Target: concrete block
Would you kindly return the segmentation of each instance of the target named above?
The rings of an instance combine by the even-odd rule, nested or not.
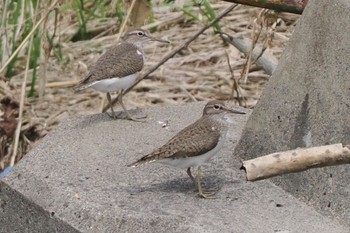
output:
[[[180,130],[197,119],[201,114],[204,102],[183,105],[144,109],[148,116],[146,124],[122,120],[111,120],[108,116],[101,114],[72,119],[63,123],[48,135],[22,160],[18,163],[8,175],[0,180],[0,232],[159,232],[204,232],[267,233],[275,232],[344,233],[347,229],[316,212],[313,208],[303,203],[268,181],[253,183],[246,183],[244,174],[239,170],[241,163],[232,153],[247,119],[247,115],[234,115],[235,122],[228,133],[224,147],[219,154],[202,167],[204,187],[216,187],[220,188],[214,200],[199,199],[194,193],[194,186],[185,171],[155,163],[136,168],[125,167],[130,163],[164,143]],[[163,122],[167,122],[167,127],[163,127]]]
[[[269,153],[302,147],[307,147],[337,143],[350,144],[350,138],[350,31],[350,2],[346,0],[336,0],[332,1],[322,0],[310,0],[286,48],[283,53],[279,64],[271,78],[246,126],[241,139],[235,151],[237,155],[244,159],[255,158]],[[350,165],[316,169],[301,173],[282,176],[272,179],[275,183],[302,200],[315,207],[320,213],[324,213],[350,227]]]

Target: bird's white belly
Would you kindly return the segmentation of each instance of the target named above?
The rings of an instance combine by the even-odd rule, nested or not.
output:
[[[138,76],[138,73],[133,74],[122,78],[115,77],[117,78],[113,78],[102,80],[96,81],[92,83],[89,87],[90,87],[97,91],[105,93],[110,92],[114,92],[120,90],[124,90],[131,86],[133,84],[134,84]]]
[[[169,165],[180,168],[185,169],[189,167],[194,167],[199,166],[208,160],[216,154],[217,154],[220,149],[222,148],[224,141],[224,137],[221,137],[216,147],[204,154],[197,156],[175,159],[169,158],[171,159],[163,159],[156,161],[158,162],[167,165]]]

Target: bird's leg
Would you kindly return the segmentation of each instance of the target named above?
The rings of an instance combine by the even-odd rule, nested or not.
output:
[[[116,119],[117,116],[116,115],[113,109],[112,104],[111,97],[109,92],[107,92],[107,99],[109,103],[110,109],[111,107],[112,114],[113,115],[109,117],[111,117],[115,119]]]
[[[195,182],[199,197],[207,199],[212,198],[216,198],[214,197],[213,196],[215,193],[215,191],[206,191],[202,190],[200,176],[201,171],[199,166],[196,172]]]
[[[122,96],[123,98],[124,92],[123,90],[118,96],[118,101],[122,107],[128,119],[134,121],[143,121],[137,118],[132,117],[127,110],[123,103]],[[146,117],[142,117],[140,118],[144,118]]]
[[[187,172],[187,173],[191,179],[195,184],[196,186],[196,182],[195,179],[192,174],[191,171],[191,167],[188,167]]]

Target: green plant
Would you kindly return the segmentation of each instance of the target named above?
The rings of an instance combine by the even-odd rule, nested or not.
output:
[[[186,3],[180,8],[179,7],[175,7],[175,9],[183,12],[188,16],[195,20],[195,21],[200,22],[203,17],[207,19],[208,23],[212,21],[216,18],[216,14],[209,1],[205,0],[192,0],[192,2]],[[220,24],[216,23],[212,27],[217,31],[221,30]],[[195,12],[193,12],[193,8],[194,6],[198,7],[199,11],[199,14]],[[171,4],[170,3],[165,1],[165,3]]]
[[[33,0],[3,0],[0,13],[0,71],[6,78],[10,79],[14,76],[24,71],[23,62],[29,58],[29,68],[32,73],[30,86],[30,90],[27,96],[33,96],[35,93],[39,65],[50,57],[50,52],[52,48],[55,58],[65,64],[69,62],[69,58],[65,58],[62,53],[61,48],[62,38],[73,38],[59,36],[58,41],[53,39],[55,38],[58,18],[59,13],[63,19],[70,15],[73,20],[72,25],[76,23],[77,27],[76,40],[89,39],[89,23],[95,20],[101,21],[108,17],[117,16],[118,20],[122,22],[124,15],[123,0],[112,1],[115,3],[112,7],[110,0],[104,0],[100,1],[94,0],[80,0],[62,1],[60,6],[58,0],[49,0],[45,1]],[[29,35],[33,35],[33,39],[29,41]],[[60,35],[59,29],[56,33]],[[29,54],[29,47],[31,50]]]
[[[75,12],[76,18],[78,24],[78,28],[77,35],[71,41],[86,40],[90,39],[90,36],[88,32],[88,24],[91,20],[100,19],[107,17],[107,13],[110,6],[108,1],[86,0],[72,0],[71,6]],[[122,19],[123,12],[121,9],[121,0],[115,2],[115,7],[116,13],[118,20]]]
[[[31,87],[28,93],[28,97],[33,97],[35,91],[35,87],[37,74],[38,61],[40,58],[41,43],[40,32],[37,30],[33,37],[32,51],[31,51],[29,59],[30,59],[29,64],[29,68],[33,70],[32,74]]]
[[[39,3],[39,1],[33,0],[19,0],[17,1],[5,1],[4,10],[0,14],[2,29],[1,39],[0,54],[1,66],[4,65],[5,61],[13,54],[18,47],[32,30],[37,17],[36,13],[35,13]],[[34,52],[31,57],[31,68],[36,69],[34,66],[37,62],[40,56],[40,38],[37,31],[36,36],[38,40],[33,40],[34,45],[32,48]],[[19,56],[17,55],[12,59],[8,65],[5,73],[5,77],[10,78],[15,74],[14,68]]]
[[[209,22],[213,21],[216,17],[215,11],[213,9],[210,3],[206,0],[202,0],[198,1],[194,0],[193,1],[199,8],[203,16],[204,16],[208,19],[208,23]],[[217,23],[216,22],[213,26],[213,27],[216,31],[220,31],[221,29],[220,25]]]
[[[124,18],[124,15],[125,13],[122,6],[122,0],[118,0],[116,1],[115,2],[115,6],[113,6],[113,8],[115,11],[115,13],[117,17],[119,22],[123,22]]]

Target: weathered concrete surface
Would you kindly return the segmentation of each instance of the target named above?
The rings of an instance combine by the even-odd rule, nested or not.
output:
[[[214,200],[206,200],[195,197],[193,184],[184,171],[154,163],[136,168],[129,168],[125,166],[164,143],[178,131],[197,119],[201,114],[204,102],[177,106],[145,109],[148,116],[146,124],[122,120],[112,121],[108,116],[100,114],[74,119],[62,124],[41,141],[0,183],[0,232],[159,232],[233,232],[237,233],[306,232],[316,232],[343,233],[348,231],[337,223],[330,220],[268,181],[249,183],[244,181],[245,177],[239,169],[241,162],[232,153],[248,115],[234,115],[235,123],[229,133],[225,144],[221,152],[203,167],[203,179],[205,187],[221,187]],[[162,127],[159,121],[168,121],[168,129]]]
[[[298,25],[295,30],[284,51],[280,62],[253,113],[248,121],[235,153],[242,158],[247,159],[278,151],[282,151],[299,147],[306,147],[331,144],[340,142],[346,144],[350,144],[350,38],[350,0],[336,0],[332,1],[322,0],[314,0],[309,2]],[[296,196],[315,206],[317,210],[339,220],[345,225],[350,226],[350,165],[345,165],[283,176],[273,179],[274,182]]]

